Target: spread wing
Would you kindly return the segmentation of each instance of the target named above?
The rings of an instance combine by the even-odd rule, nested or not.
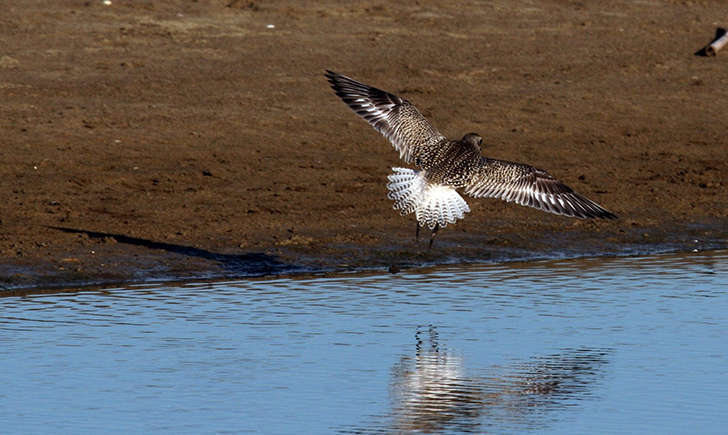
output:
[[[595,218],[614,219],[618,217],[593,201],[575,192],[568,186],[556,179],[545,171],[524,164],[493,159],[483,158],[475,169],[469,183],[465,186],[465,193],[475,198],[484,197],[496,198],[526,206],[561,215],[580,218]]]
[[[356,81],[348,77],[327,70],[326,76],[336,94],[353,110],[390,141],[403,159],[408,163],[412,163],[416,156],[428,147],[433,146],[446,139],[409,101],[387,92]]]

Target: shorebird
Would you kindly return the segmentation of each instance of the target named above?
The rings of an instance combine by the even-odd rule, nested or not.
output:
[[[414,212],[417,224],[416,239],[422,226],[427,226],[432,232],[429,244],[430,249],[438,230],[463,218],[471,209],[456,189],[474,198],[496,198],[560,215],[584,219],[589,218],[614,219],[618,217],[591,200],[579,194],[544,170],[526,164],[489,158],[481,154],[482,137],[475,133],[467,133],[459,140],[450,140],[440,133],[418,110],[411,102],[386,91],[362,83],[343,75],[327,70],[325,74],[335,92],[350,108],[390,141],[405,162],[417,166],[418,170],[393,166],[393,173],[388,176],[388,197],[394,201],[394,209],[405,215]]]

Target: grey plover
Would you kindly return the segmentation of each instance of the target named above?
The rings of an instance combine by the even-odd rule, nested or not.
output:
[[[419,170],[396,167],[388,178],[388,197],[395,202],[393,207],[403,215],[415,212],[418,238],[421,225],[431,229],[430,248],[438,230],[463,218],[471,209],[456,189],[462,189],[465,194],[475,198],[487,197],[496,198],[560,215],[579,218],[594,218],[613,219],[618,217],[593,201],[577,193],[545,171],[526,164],[489,158],[481,155],[482,138],[478,134],[468,133],[459,140],[448,140],[406,99],[327,70],[325,75],[334,91],[349,107],[389,140],[405,162],[417,166]]]

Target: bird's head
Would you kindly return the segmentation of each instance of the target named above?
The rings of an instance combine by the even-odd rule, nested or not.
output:
[[[465,143],[471,144],[475,146],[481,146],[483,141],[482,137],[475,133],[469,133],[465,135],[464,135],[461,141]]]

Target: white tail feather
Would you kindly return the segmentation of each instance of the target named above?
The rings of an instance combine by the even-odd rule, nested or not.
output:
[[[393,208],[400,211],[400,214],[405,215],[414,212],[427,184],[422,173],[414,170],[403,168],[393,168],[393,174],[388,176],[390,183],[386,186],[390,191],[387,197],[395,201]]]
[[[437,225],[444,228],[448,223],[453,224],[459,219],[464,218],[464,214],[470,211],[469,207],[462,197],[452,187],[427,182],[424,172],[405,168],[394,168],[392,174],[388,176],[390,183],[386,186],[389,190],[388,197],[396,202],[393,207],[403,215],[415,212],[419,223],[432,229]]]

